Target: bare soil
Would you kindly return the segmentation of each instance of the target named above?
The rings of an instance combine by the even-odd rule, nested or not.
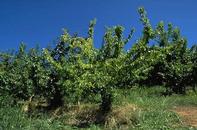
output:
[[[175,112],[180,115],[180,116],[182,120],[184,125],[188,125],[193,127],[197,127],[197,107],[193,107],[189,106],[190,107],[177,106],[179,107],[176,107],[172,110]]]

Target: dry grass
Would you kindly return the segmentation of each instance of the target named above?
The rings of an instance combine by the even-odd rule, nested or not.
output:
[[[113,107],[111,112],[107,113],[102,112],[99,108],[99,106],[90,104],[79,104],[81,105],[76,105],[68,107],[65,107],[59,108],[52,112],[53,118],[54,119],[61,119],[66,124],[64,125],[75,126],[82,128],[84,128],[88,127],[93,124],[97,124],[101,125],[101,124],[105,126],[105,128],[111,128],[111,129],[115,128],[122,129],[122,128],[127,129],[126,127],[130,127],[131,129],[131,126],[137,124],[137,111],[139,110],[136,105],[130,104],[126,104],[123,106],[115,106]]]
[[[132,104],[127,104],[123,106],[117,106],[113,108],[112,112],[107,115],[105,122],[105,126],[109,128],[128,129],[137,124],[138,122],[137,115],[137,111],[139,111],[139,107],[138,109],[137,106]]]

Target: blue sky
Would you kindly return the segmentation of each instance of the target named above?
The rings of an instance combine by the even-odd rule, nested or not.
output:
[[[127,34],[133,26],[136,30],[133,40],[127,46],[127,48],[138,39],[142,31],[142,26],[139,20],[139,16],[137,12],[137,8],[141,6],[145,7],[151,22],[153,26],[162,20],[167,24],[169,22],[173,23],[173,25],[180,27],[181,31],[184,36],[188,38],[189,46],[197,42],[197,0],[0,0],[0,50],[7,50],[12,48],[16,49],[21,42],[26,43],[28,47],[35,47],[38,43],[41,47],[45,47],[49,44],[52,44],[62,32],[62,28],[66,28],[72,33],[78,32],[80,35],[85,36],[88,29],[88,24],[91,19],[96,18],[97,22],[95,29],[95,47],[100,47],[105,29],[104,27],[107,26],[121,25],[125,27],[125,34]]]

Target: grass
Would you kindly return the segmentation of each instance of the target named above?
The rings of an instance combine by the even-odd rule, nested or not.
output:
[[[197,106],[197,94],[193,92],[191,92],[186,95],[176,95],[176,94],[169,96],[162,96],[160,93],[164,91],[162,87],[152,88],[154,87],[150,88],[134,88],[130,90],[126,91],[117,90],[119,91],[115,102],[117,105],[121,105],[127,103],[131,103],[136,105],[140,108],[143,109],[138,113],[139,115],[139,124],[137,125],[137,129],[151,130],[151,129],[155,130],[160,129],[164,130],[167,129],[184,129],[197,129],[197,128],[193,128],[188,126],[184,126],[181,124],[181,120],[179,116],[171,110],[175,107],[184,106]]]
[[[196,130],[196,128],[182,124],[181,118],[176,113],[172,111],[173,107],[186,106],[190,106],[197,107],[197,96],[194,92],[190,92],[186,95],[180,95],[162,96],[161,93],[164,89],[161,87],[155,87],[153,88],[133,88],[126,91],[120,90],[116,90],[115,99],[113,104],[113,108],[112,112],[105,116],[105,122],[98,124],[98,119],[104,116],[103,115],[99,115],[98,104],[81,104],[80,106],[72,107],[68,110],[64,110],[64,108],[59,108],[59,114],[56,116],[53,114],[42,113],[31,115],[26,114],[21,111],[21,105],[12,105],[12,99],[4,96],[0,96],[0,130],[68,130],[81,129],[88,130],[119,129],[150,130]],[[81,126],[75,124],[84,122],[89,125]]]

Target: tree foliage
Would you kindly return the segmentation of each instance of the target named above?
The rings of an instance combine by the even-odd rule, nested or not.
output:
[[[123,34],[124,30],[123,26],[116,26],[107,28],[103,38],[103,44],[101,48],[94,48],[94,27],[96,23],[96,19],[90,22],[88,32],[86,37],[80,37],[76,35],[71,35],[66,29],[64,32],[59,38],[54,48],[40,50],[39,47],[27,50],[25,45],[21,44],[17,52],[1,52],[0,57],[0,94],[7,93],[20,100],[21,99],[26,100],[33,96],[41,97],[46,99],[50,105],[49,107],[52,108],[60,106],[66,102],[66,104],[72,103],[75,104],[84,101],[89,97],[93,98],[97,96],[100,97],[100,104],[102,111],[110,111],[112,103],[114,97],[113,90],[117,88],[122,89],[128,89],[135,85],[140,85],[150,86],[161,85],[165,86],[167,92],[185,94],[187,89],[191,88],[195,89],[197,78],[197,46],[195,45],[189,49],[187,46],[187,40],[181,36],[179,29],[174,27],[170,22],[167,26],[167,30],[162,20],[154,29],[151,25],[144,8],[139,8],[140,20],[143,25],[143,30],[142,35],[132,46],[127,52],[124,48],[132,37],[135,29],[132,29],[126,38]],[[148,44],[153,41],[153,45]]]

